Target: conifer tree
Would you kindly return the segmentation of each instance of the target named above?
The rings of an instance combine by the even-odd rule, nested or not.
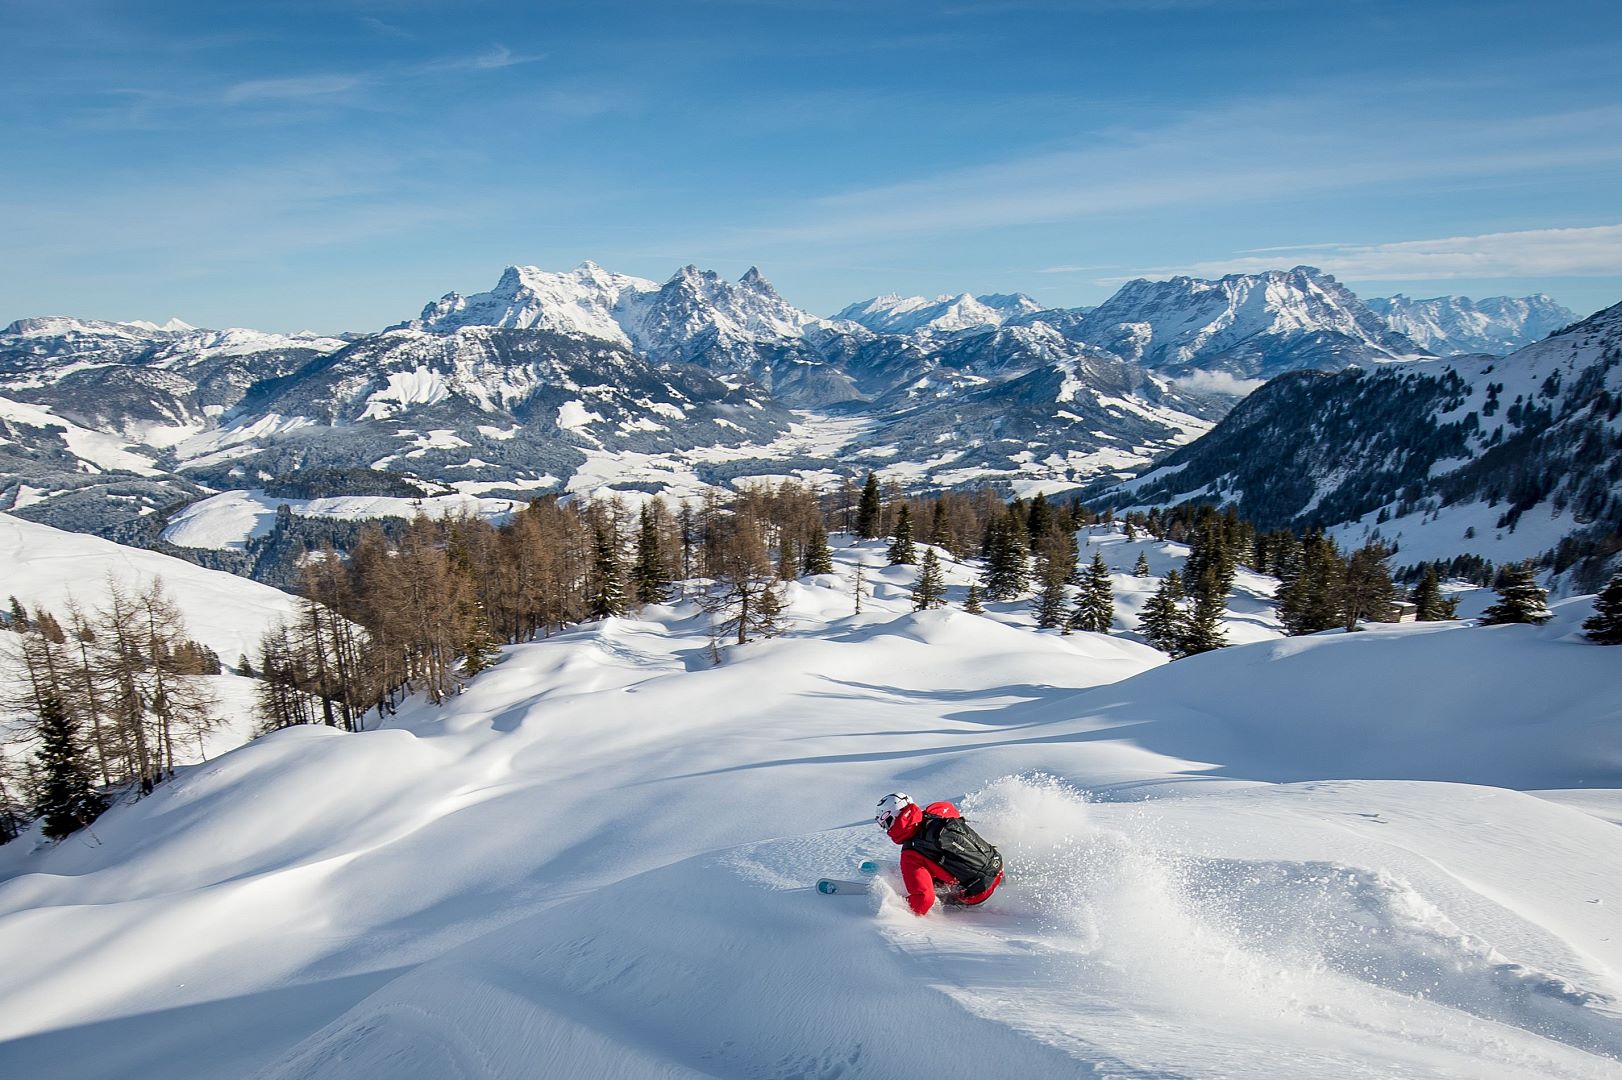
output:
[[[1341,598],[1345,573],[1345,565],[1332,539],[1320,534],[1306,538],[1302,546],[1300,568],[1293,578],[1286,581],[1277,592],[1278,614],[1287,631],[1293,635],[1310,634],[1344,625]]]
[[[875,473],[869,470],[859,501],[856,523],[857,536],[861,539],[873,539],[878,537],[881,533],[883,515],[879,484]]]
[[[1070,628],[1097,633],[1109,633],[1114,620],[1114,608],[1112,584],[1108,568],[1103,559],[1101,553],[1095,552],[1089,572],[1078,593],[1075,606],[1070,617]]]
[[[753,628],[763,637],[769,638],[774,637],[781,631],[781,619],[784,602],[783,594],[776,585],[767,585],[756,600],[756,610]]]
[[[803,553],[803,572],[807,575],[829,574],[834,572],[834,562],[825,527],[819,521],[813,527]]]
[[[980,597],[980,588],[978,584],[971,583],[967,591],[964,602],[963,609],[967,614],[979,615],[985,613]]]
[[[1582,623],[1586,636],[1590,641],[1603,645],[1622,645],[1622,573],[1617,573],[1596,596],[1593,615]]]
[[[910,510],[906,504],[901,504],[896,518],[894,535],[887,552],[889,565],[914,565],[917,560]]]
[[[785,533],[779,538],[779,555],[776,568],[778,579],[785,582],[794,580],[798,577],[801,560],[797,554],[795,541]]]
[[[1190,636],[1189,619],[1183,603],[1185,595],[1180,574],[1174,569],[1169,572],[1158,589],[1145,604],[1140,616],[1139,631],[1152,647],[1176,657],[1183,655],[1182,648],[1184,642]]]
[[[1014,525],[1018,515],[1011,511],[997,516],[988,526],[986,550],[986,563],[982,576],[985,597],[995,600],[1003,601],[1015,599],[1027,588],[1029,581],[1026,552],[1020,535],[1015,532]]]
[[[1211,592],[1196,596],[1186,626],[1186,633],[1181,644],[1181,653],[1186,656],[1225,647],[1228,642],[1220,623],[1225,611],[1224,597]]]
[[[913,610],[927,610],[944,606],[945,600],[945,588],[944,577],[936,550],[933,546],[926,546],[919,567],[918,576],[912,591]]]
[[[643,504],[639,513],[639,526],[634,565],[634,589],[636,602],[640,605],[663,603],[669,583],[665,578],[664,560],[661,548],[661,523],[659,519],[659,507],[654,500]]]
[[[1135,577],[1144,578],[1150,576],[1150,568],[1145,552],[1140,552],[1134,567],[1133,573]]]
[[[597,620],[624,615],[626,609],[622,573],[618,547],[610,524],[599,524],[595,531],[594,555],[592,566],[592,597],[587,618]]]
[[[1532,564],[1528,561],[1506,567],[1503,583],[1496,588],[1500,600],[1483,612],[1479,624],[1484,626],[1515,623],[1528,624],[1541,624],[1553,617],[1548,607],[1546,591],[1537,585]]]
[[[1031,602],[1037,628],[1044,629],[1069,628],[1066,612],[1066,567],[1062,558],[1044,556],[1038,561],[1037,586]]]
[[[1411,594],[1411,600],[1416,606],[1416,620],[1422,622],[1456,619],[1458,599],[1444,597],[1440,589],[1439,577],[1434,564],[1427,564],[1422,576]]]
[[[950,519],[945,498],[937,498],[934,502],[928,537],[928,542],[934,545],[951,549],[953,539]]]
[[[499,644],[491,633],[482,606],[476,603],[474,615],[468,621],[468,636],[462,647],[462,671],[471,677],[493,666],[499,657]]]
[[[1359,548],[1347,562],[1341,591],[1342,625],[1347,632],[1356,631],[1359,622],[1366,619],[1378,622],[1389,622],[1392,618],[1392,605],[1396,590],[1386,565],[1391,550],[1376,541]]]
[[[1027,511],[1027,532],[1034,544],[1039,544],[1057,524],[1053,510],[1043,494],[1038,493],[1032,501]]]
[[[42,774],[38,811],[44,819],[44,834],[52,840],[60,840],[97,818],[106,807],[105,801],[93,790],[83,760],[83,752],[78,743],[77,727],[60,699],[53,696],[44,701],[40,710],[38,728],[41,745],[37,755]]]

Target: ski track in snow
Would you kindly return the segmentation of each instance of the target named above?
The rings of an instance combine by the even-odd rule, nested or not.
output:
[[[1571,639],[1584,610],[1565,603],[1547,628],[1441,625],[1280,641],[1260,610],[1270,583],[1241,580],[1228,628],[1251,645],[1172,664],[1123,636],[1033,634],[1022,605],[991,605],[987,616],[906,612],[912,569],[883,567],[881,542],[838,551],[842,571],[793,584],[786,636],[734,649],[714,668],[705,624],[690,601],[512,648],[445,711],[414,703],[382,730],[348,736],[317,728],[285,730],[206,763],[53,850],[0,849],[0,1075],[316,1078],[1045,1076],[1182,1077],[1609,1077],[1622,1070],[1622,833],[1613,822],[1622,767],[1613,685],[1622,656]],[[914,918],[895,891],[894,848],[865,817],[876,796],[893,789],[954,799],[1008,858],[1009,880],[985,908]],[[1157,576],[1181,560],[1177,547],[1101,533],[1088,537],[1115,570],[1123,631],[1157,579],[1128,576],[1140,550]],[[887,867],[868,896],[817,896],[816,877],[849,876],[863,857]],[[866,562],[874,595],[852,616],[849,569]],[[1558,691],[1503,693],[1548,670]],[[955,603],[972,575],[946,563]],[[1511,787],[1586,788],[1544,799]],[[1381,779],[1339,780],[1347,763]],[[1403,705],[1416,683],[1440,688]]]

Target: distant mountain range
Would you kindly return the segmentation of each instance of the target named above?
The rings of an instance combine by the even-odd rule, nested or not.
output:
[[[1045,309],[1023,294],[869,299],[824,319],[793,306],[754,268],[735,282],[689,265],[662,284],[585,264],[569,272],[510,266],[488,293],[446,295],[395,327],[337,338],[54,317],[19,320],[0,332],[0,509],[65,527],[105,533],[164,518],[178,506],[220,490],[271,488],[302,476],[354,494],[461,493],[518,498],[561,491],[664,490],[679,496],[740,477],[796,475],[819,483],[874,467],[909,487],[956,487],[995,483],[1017,492],[1065,490],[1128,473],[1207,432],[1255,382],[1289,370],[1337,371],[1413,361],[1485,343],[1516,343],[1571,315],[1544,298],[1364,303],[1328,275],[1307,267],[1211,280],[1132,281],[1097,309]],[[1422,343],[1392,327],[1423,328]]]
[[[1470,555],[1498,564],[1545,555],[1553,571],[1570,575],[1576,591],[1597,589],[1622,553],[1622,307],[1621,303],[1503,357],[1473,355],[1341,372],[1297,371],[1276,378],[1239,403],[1208,435],[1160,459],[1152,469],[1130,481],[1098,484],[1089,496],[1120,507],[1172,505],[1190,500],[1229,504],[1263,527],[1326,528],[1352,546],[1377,538],[1396,548],[1398,566]]]
[[[1401,295],[1369,300],[1367,305],[1392,328],[1427,350],[1444,355],[1464,353],[1504,354],[1543,338],[1576,321],[1577,315],[1543,293],[1523,298],[1493,297],[1474,302],[1467,297],[1447,296],[1417,300]]]

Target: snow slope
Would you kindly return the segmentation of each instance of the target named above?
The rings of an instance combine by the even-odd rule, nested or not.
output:
[[[279,507],[285,505],[294,516],[357,521],[389,517],[410,519],[422,514],[436,519],[463,514],[488,518],[499,524],[523,505],[511,499],[479,498],[465,494],[427,496],[416,499],[380,496],[340,496],[304,499],[271,497],[259,489],[226,491],[189,505],[172,517],[161,534],[164,541],[183,547],[215,549],[243,548],[248,540],[270,533]]]
[[[1040,311],[1042,306],[1024,294],[991,294],[977,297],[965,293],[955,295],[947,294],[931,299],[890,294],[851,304],[834,316],[834,320],[854,322],[878,333],[914,334],[919,333],[947,333],[974,328],[999,326],[1007,319]]]
[[[1622,653],[1573,641],[1577,603],[1544,628],[1425,627],[1250,644],[1172,664],[1122,638],[1033,633],[1012,618],[905,612],[910,569],[879,567],[877,545],[839,551],[842,572],[793,584],[787,635],[734,649],[712,667],[705,623],[686,602],[516,647],[443,712],[416,705],[380,732],[289,729],[193,770],[144,801],[116,808],[82,839],[40,853],[0,847],[0,1068],[5,1075],[343,1077],[1041,1076],[1200,1077],[1615,1077],[1622,1048],[1622,830],[1584,810],[1512,789],[1544,785],[1622,787],[1622,730],[1613,693]],[[911,917],[883,878],[870,898],[822,898],[808,883],[895,851],[866,818],[880,793],[956,798],[1009,857],[1010,881],[983,910]],[[869,563],[874,593],[854,617],[847,570]]]
[[[109,579],[130,592],[141,591],[159,577],[185,617],[190,636],[215,650],[225,663],[232,664],[239,655],[256,653],[261,636],[279,621],[291,621],[295,612],[295,599],[277,589],[227,573],[206,569],[183,560],[80,533],[72,533],[0,513],[0,597],[16,596],[30,610],[40,606],[60,614],[71,598],[92,609],[102,601]]]

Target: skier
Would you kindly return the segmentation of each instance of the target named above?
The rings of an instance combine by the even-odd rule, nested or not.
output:
[[[957,808],[950,802],[939,801],[920,808],[906,793],[891,793],[879,800],[875,821],[901,849],[900,868],[910,908],[916,915],[926,915],[939,895],[943,903],[956,906],[974,906],[987,900],[1003,880],[1001,855],[969,826]]]

